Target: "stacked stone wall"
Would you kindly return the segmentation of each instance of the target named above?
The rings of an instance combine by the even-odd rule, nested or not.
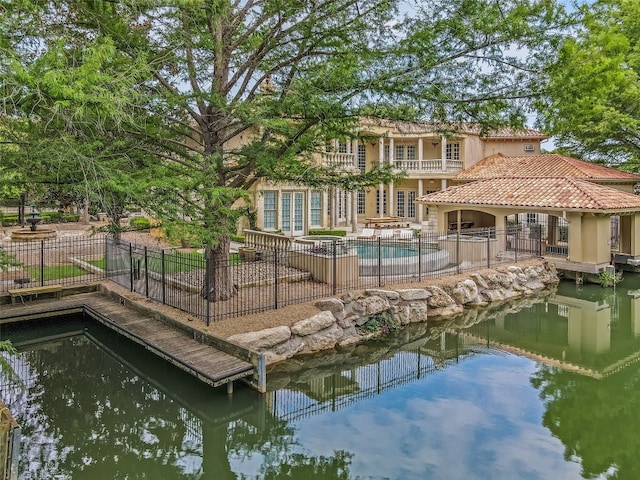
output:
[[[329,298],[315,302],[321,312],[299,321],[290,327],[282,326],[231,336],[228,340],[265,354],[268,365],[297,355],[308,354],[360,342],[371,337],[373,333],[362,327],[369,321],[382,315],[399,325],[447,319],[462,315],[467,307],[479,307],[535,294],[559,281],[554,264],[541,261],[522,266],[518,265],[505,266],[471,273],[467,276],[457,276],[453,280],[439,282],[439,285],[426,285],[419,288],[370,289],[358,294],[348,293],[339,298]],[[477,319],[477,314],[469,316]]]

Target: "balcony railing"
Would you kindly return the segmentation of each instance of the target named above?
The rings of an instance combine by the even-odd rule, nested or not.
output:
[[[443,159],[439,159],[405,160],[396,160],[392,163],[395,169],[409,173],[429,174],[456,173],[463,170],[463,160],[454,160],[448,159],[443,162]],[[355,155],[348,153],[330,153],[325,155],[324,160],[326,166],[343,170],[356,170]],[[390,163],[386,159],[385,164]]]
[[[324,158],[325,165],[333,168],[347,170],[356,170],[355,156],[354,154],[346,153],[327,153]]]
[[[458,172],[463,169],[463,160],[453,160],[447,159],[445,166],[442,159],[424,159],[422,160],[396,160],[393,164],[395,169],[410,173],[445,173]]]

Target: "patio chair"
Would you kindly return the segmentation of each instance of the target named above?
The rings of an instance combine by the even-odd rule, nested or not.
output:
[[[395,233],[393,229],[383,229],[382,231],[381,229],[380,235],[379,235],[381,239],[393,239],[395,235]]]
[[[374,239],[376,235],[375,234],[375,230],[372,228],[364,228],[360,234],[355,238],[360,239]]]
[[[401,229],[398,238],[400,240],[411,240],[414,238],[414,234],[413,230],[409,229]]]

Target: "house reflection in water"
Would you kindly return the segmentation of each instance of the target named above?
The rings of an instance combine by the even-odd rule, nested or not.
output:
[[[479,354],[509,352],[530,358],[538,362],[594,378],[606,377],[640,360],[640,290],[606,289],[593,285],[577,286],[567,282],[561,284],[557,292],[532,304],[532,300],[516,301],[486,310],[477,323],[463,327],[454,321],[447,324],[433,324],[430,328],[414,326],[414,333],[403,329],[402,337],[358,346],[311,359],[303,364],[295,362],[269,373],[269,384],[272,390],[266,397],[274,416],[290,420],[344,407],[414,381]]]
[[[488,342],[495,346],[499,345],[508,346],[510,350],[542,362],[598,378],[609,375],[630,364],[640,360],[640,290],[620,290],[616,291],[590,286],[592,294],[578,298],[563,294],[562,290],[568,287],[561,285],[559,292],[545,302],[533,306],[516,314],[498,316],[482,324],[475,325],[463,331],[458,330],[462,343]]]

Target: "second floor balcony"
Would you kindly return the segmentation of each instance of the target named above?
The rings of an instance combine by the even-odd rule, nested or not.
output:
[[[382,164],[391,164],[395,170],[405,172],[410,175],[415,174],[421,175],[428,174],[447,174],[457,173],[463,170],[464,166],[463,160],[459,159],[449,159],[435,158],[437,159],[395,160],[384,160]],[[356,163],[355,155],[347,153],[329,153],[324,155],[324,164],[329,167],[346,171],[358,171],[359,167]],[[379,160],[375,159],[373,164],[380,164]]]

